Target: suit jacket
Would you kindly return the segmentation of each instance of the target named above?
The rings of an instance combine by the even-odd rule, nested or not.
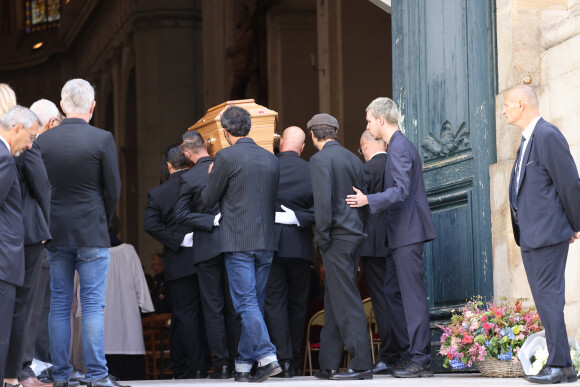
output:
[[[111,133],[92,126],[81,118],[67,118],[58,126],[43,133],[36,140],[41,152],[52,189],[51,195],[50,230],[52,237],[52,243],[57,246],[100,247],[110,247],[108,227],[117,207],[121,187],[115,142]]]
[[[580,231],[580,181],[576,165],[571,155],[567,141],[557,127],[540,118],[535,127],[530,138],[522,160],[520,175],[519,190],[517,196],[517,212],[512,208],[512,223],[515,241],[525,251],[532,249],[548,246],[567,240],[573,235],[574,231]],[[514,168],[511,175],[510,186],[516,182],[514,162]],[[512,198],[510,192],[510,204]]]
[[[389,247],[393,249],[417,243],[424,242],[435,239],[437,236],[432,219],[424,185],[421,158],[416,148],[400,131],[396,131],[390,139],[385,167],[384,192],[368,195],[369,208],[372,214],[386,209],[387,234]]]
[[[207,183],[200,195],[205,206],[211,208],[218,200],[222,216],[220,224],[222,251],[229,252],[259,250],[267,250],[276,251],[278,247],[274,232],[275,222],[275,207],[279,176],[279,165],[278,158],[271,153],[259,146],[249,137],[239,138],[235,144],[219,151],[216,155],[215,162]]]
[[[313,262],[314,258],[312,240],[312,226],[314,222],[314,203],[309,163],[301,158],[296,152],[286,151],[278,154],[280,173],[276,206],[276,211],[282,211],[281,204],[294,211],[300,225],[285,225],[276,223],[276,232],[278,243],[278,257],[289,258],[301,258]]]
[[[310,158],[312,187],[313,189],[316,230],[315,242],[319,249],[324,252],[329,248],[332,239],[346,240],[359,244],[365,239],[366,235],[363,230],[367,212],[367,208],[351,208],[346,202],[346,196],[354,192],[352,187],[361,187],[362,192],[366,193],[366,185],[363,165],[359,158],[335,141],[328,141],[321,150]]]
[[[145,231],[162,244],[164,248],[165,282],[195,274],[195,269],[193,259],[193,249],[190,247],[180,247],[185,235],[193,231],[193,228],[177,223],[174,214],[174,208],[179,195],[180,177],[188,170],[180,170],[170,175],[167,181],[149,191],[147,205],[145,212],[144,227]]]
[[[209,156],[200,158],[194,166],[188,171],[181,175],[179,196],[175,206],[175,218],[177,223],[185,225],[192,228],[194,232],[193,247],[193,259],[195,264],[211,259],[217,256],[222,252],[221,248],[220,227],[213,227],[213,222],[215,217],[220,211],[217,203],[211,208],[205,208],[200,198],[201,192],[208,179],[208,168],[215,159]]]
[[[49,229],[51,190],[51,185],[40,152],[39,148],[35,141],[30,149],[24,152],[19,156],[15,160],[19,176],[23,202],[24,236],[24,244],[26,245],[39,243],[52,238]]]
[[[361,256],[378,257],[386,257],[388,253],[387,242],[386,215],[385,210],[369,215],[364,225],[364,231],[368,236],[366,240],[362,243],[360,254]],[[380,193],[384,191],[384,179],[385,165],[387,157],[387,153],[381,153],[372,157],[370,160],[363,164],[365,175],[367,191],[370,194]]]
[[[20,287],[24,281],[24,230],[22,210],[22,195],[14,159],[8,149],[2,141],[0,141],[0,280]]]

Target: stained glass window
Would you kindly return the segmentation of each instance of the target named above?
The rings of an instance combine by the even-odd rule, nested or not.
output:
[[[26,33],[41,31],[53,28],[58,28],[61,17],[61,0],[25,0],[25,29]]]

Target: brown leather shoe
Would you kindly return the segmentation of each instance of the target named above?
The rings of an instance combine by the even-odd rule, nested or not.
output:
[[[20,382],[23,387],[33,387],[31,386],[40,387],[52,387],[54,383],[46,383],[42,382],[38,379],[35,377],[31,377],[21,381]]]

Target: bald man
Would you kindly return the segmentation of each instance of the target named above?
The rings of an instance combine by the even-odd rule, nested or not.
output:
[[[300,158],[305,142],[305,133],[301,128],[293,126],[284,130],[280,143],[280,152],[278,156],[280,164],[280,173],[277,199],[276,232],[279,247],[274,259],[267,284],[265,308],[265,318],[272,341],[276,348],[279,361],[283,371],[279,376],[288,378],[297,375],[301,375],[302,353],[302,345],[310,280],[310,267],[313,262],[312,227],[314,223],[313,197],[309,163]]]
[[[522,140],[511,175],[509,192],[514,238],[521,249],[523,262],[536,306],[545,329],[549,356],[546,364],[538,374],[524,377],[529,382],[547,384],[576,381],[577,377],[571,362],[564,316],[565,292],[565,269],[569,245],[579,238],[580,222],[580,181],[577,168],[571,155],[567,141],[557,127],[540,117],[538,98],[532,88],[525,85],[519,85],[508,92],[505,98],[503,113],[508,123],[519,127],[522,132]]]

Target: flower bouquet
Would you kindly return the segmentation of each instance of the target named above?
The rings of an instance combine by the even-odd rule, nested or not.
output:
[[[512,366],[518,366],[518,375],[523,374],[517,355],[527,337],[543,329],[539,316],[534,307],[522,307],[523,298],[512,301],[502,298],[498,305],[494,301],[484,302],[480,297],[470,301],[461,309],[461,313],[452,315],[451,324],[446,326],[439,326],[443,331],[440,341],[441,347],[439,354],[445,356],[443,366],[458,369],[470,367],[476,363],[482,365],[484,361],[500,360],[493,368],[498,368],[498,364],[505,364],[507,369],[512,369]],[[485,376],[483,368],[479,366],[480,371]]]

